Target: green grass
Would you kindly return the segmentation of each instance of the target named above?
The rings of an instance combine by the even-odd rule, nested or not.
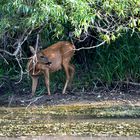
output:
[[[134,36],[133,35],[132,39],[130,35],[121,38],[114,43],[110,44],[110,45],[105,47],[101,47],[97,49],[96,63],[97,65],[96,70],[97,78],[98,78],[110,84],[111,82],[116,81],[124,81],[128,80],[129,81],[133,81],[138,82],[140,79],[140,45],[138,37]]]

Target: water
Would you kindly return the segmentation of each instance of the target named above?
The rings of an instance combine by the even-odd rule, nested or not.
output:
[[[0,140],[90,140],[94,139],[99,140],[140,140],[140,137],[135,137],[140,135],[140,118],[139,120],[140,112],[139,108],[126,107],[102,108],[97,107],[97,108],[91,106],[85,107],[86,106],[59,107],[53,106],[55,107],[48,107],[38,108],[34,107],[26,109],[27,108],[0,108],[0,136]]]
[[[17,138],[2,137],[0,137],[0,140],[140,140],[140,137],[83,137],[79,136],[81,137],[75,136],[43,136],[31,137],[27,137],[21,136],[23,137]]]

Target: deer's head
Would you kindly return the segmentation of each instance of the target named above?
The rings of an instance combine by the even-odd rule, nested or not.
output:
[[[35,63],[39,63],[47,65],[51,65],[52,61],[51,63],[47,56],[44,55],[41,51],[39,52],[35,52],[35,49],[31,46],[29,46],[30,50],[33,55],[33,61],[35,61]]]

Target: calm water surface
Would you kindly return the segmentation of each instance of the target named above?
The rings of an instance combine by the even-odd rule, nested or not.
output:
[[[74,136],[76,137],[72,136],[38,136],[36,137],[25,137],[15,138],[1,137],[0,140],[140,140],[140,137],[78,137]]]

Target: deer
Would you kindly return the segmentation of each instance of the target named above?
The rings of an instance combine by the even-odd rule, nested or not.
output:
[[[75,46],[71,43],[68,41],[60,41],[46,48],[36,52],[33,46],[29,46],[30,50],[33,55],[28,61],[27,66],[27,70],[32,80],[32,91],[31,95],[34,96],[35,94],[38,83],[39,76],[43,74],[45,78],[45,82],[47,89],[48,95],[51,95],[50,88],[50,73],[52,73],[62,69],[64,69],[66,77],[66,79],[65,84],[63,89],[62,94],[66,94],[66,91],[67,87],[71,82],[73,78],[75,72],[75,68],[73,64],[70,63],[75,51]]]

